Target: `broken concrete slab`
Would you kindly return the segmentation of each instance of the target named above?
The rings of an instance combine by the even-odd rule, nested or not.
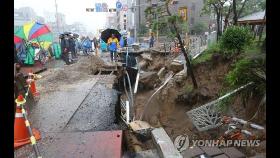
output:
[[[153,60],[151,56],[151,54],[146,53],[142,53],[144,54],[141,54],[141,57],[146,60],[150,61],[154,61]]]
[[[221,148],[221,152],[222,151],[228,156],[230,157],[228,158],[245,158],[246,156],[241,152],[234,147],[229,147],[227,148]]]
[[[196,147],[189,148],[186,150],[182,152],[183,157],[186,158],[190,158],[201,155],[205,153],[201,148],[194,146]]]
[[[219,155],[223,153],[218,147],[201,147],[201,148],[207,155],[211,156],[215,156]]]
[[[160,158],[156,149],[151,149],[149,150],[141,151],[136,153],[134,157],[135,158]]]
[[[184,85],[184,81],[186,80],[187,75],[185,71],[183,70],[182,69],[179,73],[175,74],[174,79],[176,84],[180,85],[178,86],[183,86]]]
[[[139,65],[140,69],[145,69],[147,67],[148,63],[147,61],[143,60],[139,62]]]
[[[219,155],[212,158],[229,158],[227,155],[223,154],[221,155]]]
[[[161,158],[183,158],[181,154],[179,152],[175,147],[169,136],[167,134],[163,128],[157,128],[153,130],[152,131],[152,136],[154,143],[156,146],[159,154]]]
[[[140,75],[139,82],[139,86],[141,87],[142,85],[142,89],[154,89],[154,86],[160,82],[159,78],[156,72],[144,72],[144,73]]]
[[[174,71],[172,72],[177,73],[184,69],[184,65],[180,63],[176,62],[172,62],[169,66],[169,70]]]
[[[134,121],[129,124],[129,125],[132,130],[140,140],[144,140],[152,138],[151,137],[151,131],[155,128],[153,127],[148,123],[144,121]]]
[[[133,131],[137,131],[146,129],[153,128],[150,124],[144,121],[142,121],[136,120],[138,121],[134,121],[129,124],[129,125]]]
[[[248,158],[266,158],[266,153],[263,153],[259,154],[259,153],[256,155]]]

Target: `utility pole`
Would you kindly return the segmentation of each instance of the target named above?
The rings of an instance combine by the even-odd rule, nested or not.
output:
[[[56,11],[55,15],[56,13],[56,22],[58,34],[60,33],[59,28],[59,23],[58,16],[57,5],[57,1],[55,0],[55,5]]]

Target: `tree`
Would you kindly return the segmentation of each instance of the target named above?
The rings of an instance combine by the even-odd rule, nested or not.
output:
[[[232,0],[233,12],[233,24],[236,25],[237,25],[238,18],[240,18],[240,16],[244,9],[245,5],[247,1],[247,0],[240,1],[240,0],[239,1],[239,5],[241,6],[238,12],[238,9],[237,11],[238,2],[236,0]]]
[[[212,11],[210,10],[214,10],[215,14],[216,14],[217,30],[217,40],[219,40],[219,38],[222,34],[221,27],[222,29],[222,22],[223,10],[225,3],[229,1],[230,0],[204,0],[204,6],[202,10],[203,15],[204,14],[208,14]]]
[[[192,80],[193,86],[196,90],[198,88],[197,84],[192,68],[191,64],[185,49],[180,35],[178,29],[176,25],[176,18],[171,18],[169,21],[173,27],[173,28],[175,31],[177,38],[178,38],[181,49],[183,52],[186,62],[187,67],[189,70],[190,75]],[[169,5],[171,1],[172,0],[167,0],[165,5],[166,7],[167,14],[172,17],[171,13],[169,9]]]
[[[246,1],[244,0],[241,2],[239,1],[237,1],[237,9],[239,10],[238,17],[239,18],[240,18],[247,15],[257,12],[265,10],[266,6],[266,0],[247,0],[246,3],[244,2],[243,1]],[[242,8],[243,4],[244,6],[242,10]]]
[[[229,18],[232,11],[232,5],[227,6],[229,7],[225,7],[224,12],[226,9],[227,12],[222,13],[225,14],[224,30],[226,30],[226,29],[229,24]]]
[[[231,4],[229,5],[233,7],[232,8],[227,14],[228,18],[232,13],[233,24],[236,25],[237,25],[237,23],[238,19],[249,14],[251,14],[255,12],[261,11],[265,9],[265,0],[232,0],[227,2]]]

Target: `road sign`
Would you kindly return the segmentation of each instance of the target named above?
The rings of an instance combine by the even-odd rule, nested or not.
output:
[[[108,7],[107,3],[102,3],[102,11],[104,12],[108,12]]]
[[[95,3],[96,12],[102,12],[102,4],[100,3]]]
[[[128,9],[128,5],[123,5],[123,6],[122,10],[125,11],[129,10]]]
[[[94,12],[94,8],[86,8],[86,12]]]
[[[116,9],[114,8],[109,8],[109,12],[116,12]]]
[[[122,9],[122,3],[118,1],[116,3],[116,8],[118,11]]]

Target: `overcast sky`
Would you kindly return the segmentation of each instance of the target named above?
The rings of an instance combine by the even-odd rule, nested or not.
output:
[[[96,3],[101,2],[99,3],[105,2],[107,3],[109,8],[111,8],[115,7],[116,0],[57,0],[58,10],[58,12],[60,12],[66,15],[66,22],[67,24],[71,24],[74,22],[80,22],[84,24],[87,28],[89,31],[93,31],[95,32],[98,28],[102,28],[104,26],[105,22],[106,15],[107,13],[86,12],[86,8],[94,8]],[[14,0],[14,8],[27,7],[32,7],[37,14],[37,15],[45,17],[44,16],[45,12],[55,12],[55,0]]]

